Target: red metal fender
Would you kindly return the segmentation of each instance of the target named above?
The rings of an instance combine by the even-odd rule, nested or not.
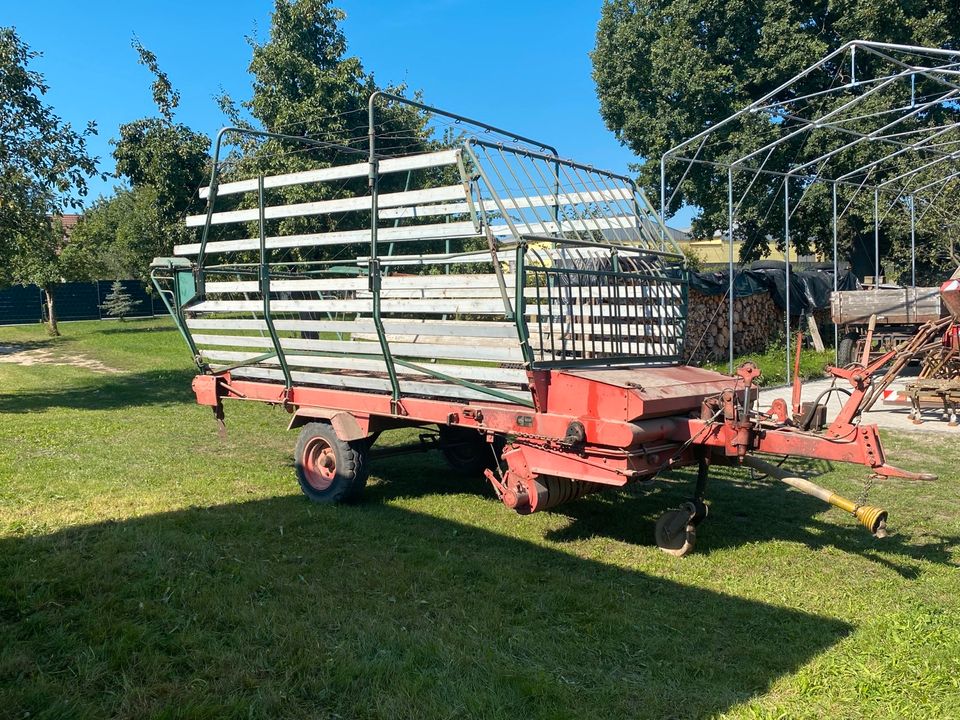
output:
[[[196,396],[197,404],[215,407],[220,406],[222,394],[220,384],[220,379],[224,376],[229,383],[229,375],[222,376],[206,375],[199,375],[194,377],[192,384],[192,388]]]
[[[288,430],[297,428],[316,420],[324,420],[330,423],[339,439],[348,442],[364,439],[369,434],[370,420],[370,415],[357,415],[340,410],[326,408],[308,407],[300,407],[295,412],[288,426]]]

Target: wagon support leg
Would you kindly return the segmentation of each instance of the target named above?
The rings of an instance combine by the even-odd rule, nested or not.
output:
[[[704,500],[710,465],[708,457],[702,452],[698,458],[698,473],[693,498],[683,504],[680,508],[666,512],[658,520],[655,527],[655,538],[657,546],[665,553],[678,557],[686,556],[694,549],[696,540],[696,527],[707,517],[708,509]]]

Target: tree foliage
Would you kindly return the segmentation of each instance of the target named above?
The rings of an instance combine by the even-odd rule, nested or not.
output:
[[[658,197],[660,189],[659,158],[665,151],[700,132],[771,91],[843,43],[856,38],[933,47],[958,47],[960,36],[960,5],[950,0],[605,0],[592,59],[603,119],[618,139],[647,161],[638,170],[641,184]],[[726,171],[702,165],[692,168],[667,213],[672,214],[684,203],[701,208],[694,229],[706,234],[726,226]],[[782,210],[770,212],[779,180],[760,182],[737,214],[739,239],[749,241],[769,235],[782,239]],[[832,242],[830,188],[813,186],[791,222],[801,247],[810,240],[822,251]],[[872,248],[872,192],[868,201],[854,204],[841,227],[841,244],[848,255],[855,255],[861,246]],[[765,120],[759,117],[742,123],[724,137],[728,160],[756,148]],[[903,221],[897,220],[885,230],[881,245],[894,251],[904,243]],[[850,163],[870,160],[889,150],[867,144],[850,152]],[[892,93],[875,97],[875,106],[865,105],[864,112],[882,109],[901,99]],[[787,171],[790,158],[786,153],[767,164],[768,170]],[[670,176],[666,195],[673,194],[679,178]],[[805,138],[813,151],[824,136]],[[751,243],[755,255],[765,250],[766,242]],[[798,87],[798,94],[815,88]]]
[[[253,53],[249,69],[252,80],[252,95],[240,103],[224,93],[217,99],[232,125],[314,139],[328,144],[320,147],[273,139],[233,138],[237,151],[227,170],[240,178],[260,172],[271,174],[361,161],[367,158],[367,101],[372,93],[381,89],[394,94],[404,94],[404,86],[380,87],[358,58],[347,54],[347,43],[340,24],[346,15],[327,0],[275,0],[269,36],[265,39],[248,38]],[[411,107],[385,103],[378,107],[378,152],[385,155],[422,150],[429,146],[425,117]],[[271,193],[274,202],[303,202],[351,196],[365,192],[366,180],[361,178],[342,183],[338,188],[325,184],[288,187]],[[275,230],[281,234],[347,229],[350,220],[359,221],[359,213],[347,219],[327,216],[279,220]],[[403,184],[403,178],[389,177],[383,191],[391,191],[393,182]]]
[[[78,207],[87,190],[87,179],[97,174],[96,159],[90,156],[87,149],[87,138],[96,132],[96,126],[91,121],[83,131],[78,132],[60,118],[42,99],[48,90],[42,74],[30,68],[31,62],[40,55],[20,39],[14,28],[0,28],[0,241],[17,232],[31,232],[42,217],[60,213],[67,207]]]
[[[79,206],[87,192],[87,180],[97,174],[96,159],[87,151],[87,138],[97,131],[93,122],[79,133],[63,120],[42,100],[48,89],[42,74],[30,68],[30,63],[40,55],[22,41],[13,28],[0,28],[0,254],[4,261],[0,266],[0,281],[38,285],[45,290],[52,333],[58,333],[52,287],[62,279],[64,271],[61,255],[64,239],[62,226],[56,218],[67,208]]]
[[[196,191],[205,178],[209,163],[209,138],[174,120],[180,97],[167,76],[160,68],[156,56],[135,38],[132,45],[139,55],[139,62],[149,69],[154,78],[151,91],[160,116],[143,118],[121,125],[113,152],[118,175],[128,180],[134,190],[143,193],[138,197],[152,196],[156,209],[156,223],[153,228],[154,240],[144,240],[141,244],[156,254],[170,254],[173,244],[183,237],[182,219],[196,199]],[[139,259],[134,265],[142,270],[150,263],[151,255]],[[153,218],[145,217],[140,220],[141,225],[151,225]],[[144,208],[141,202],[135,207]]]
[[[99,199],[85,213],[71,233],[70,241],[64,249],[64,264],[72,276],[87,274],[91,279],[142,278],[149,276],[149,264],[154,257],[168,253],[167,239],[158,209],[156,189],[149,185],[142,185],[135,188],[117,188],[113,196]]]

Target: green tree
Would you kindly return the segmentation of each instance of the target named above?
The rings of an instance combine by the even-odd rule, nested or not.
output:
[[[11,282],[22,285],[37,285],[43,291],[47,314],[47,324],[49,333],[54,336],[59,335],[58,318],[55,300],[55,287],[65,280],[86,279],[81,275],[75,275],[64,261],[63,254],[66,238],[60,219],[42,216],[29,225],[13,234],[11,251],[5,268]]]
[[[42,75],[28,67],[39,54],[22,41],[13,28],[0,28],[0,251],[4,260],[0,265],[0,281],[37,285],[43,288],[48,308],[50,333],[58,334],[53,287],[62,279],[61,252],[63,245],[63,232],[59,222],[50,218],[63,214],[64,209],[79,207],[87,191],[87,180],[97,174],[96,159],[87,152],[87,138],[97,131],[92,122],[81,132],[76,131],[59,117],[42,99],[48,88]]]
[[[640,183],[651,193],[660,196],[659,160],[662,153],[771,91],[844,42],[858,38],[924,46],[953,47],[960,45],[960,5],[951,0],[626,0],[604,0],[592,60],[602,117],[615,136],[646,161],[638,170]],[[693,167],[666,214],[673,214],[683,203],[698,206],[702,211],[694,224],[695,230],[708,234],[726,226],[726,171],[698,164]],[[782,236],[782,213],[766,213],[779,179],[761,179],[738,214],[738,240]],[[814,186],[791,222],[801,247],[811,238],[825,251],[833,236],[829,229],[831,203],[828,187]],[[854,204],[841,229],[841,238],[850,239],[849,252],[872,237],[872,195],[861,204]],[[730,160],[755,147],[761,129],[747,121],[742,127],[724,136]],[[902,248],[904,240],[902,220],[884,231],[883,246]],[[859,147],[849,159],[862,162],[878,156],[882,147]],[[786,155],[767,164],[769,169],[783,172],[791,158]],[[891,96],[879,95],[875,111],[891,101]],[[668,177],[667,196],[671,195],[679,178]],[[766,242],[753,243],[754,253],[766,250]],[[943,107],[938,112],[955,115],[956,108]],[[759,116],[754,123],[768,122]]]
[[[154,78],[151,89],[160,117],[143,118],[121,125],[113,152],[118,176],[127,179],[136,192],[149,188],[154,197],[157,219],[156,233],[157,243],[149,244],[155,254],[170,254],[173,245],[184,236],[183,217],[193,202],[197,202],[195,193],[206,175],[209,162],[209,138],[175,121],[175,111],[179,104],[180,96],[174,89],[168,77],[159,67],[156,56],[146,48],[135,37],[132,44],[138,54],[140,63],[148,68]],[[137,261],[136,266],[141,269],[146,267],[153,255]]]
[[[70,239],[63,252],[63,261],[69,273],[74,276],[86,275],[92,279],[129,278],[146,278],[149,274],[149,265],[152,258],[168,253],[167,238],[159,215],[156,190],[151,185],[142,185],[135,188],[116,188],[114,196],[99,199],[84,214],[72,231]]]
[[[134,301],[132,297],[126,290],[120,280],[115,280],[111,285],[111,291],[105,296],[104,301],[99,307],[110,316],[118,318],[122,321],[124,317],[130,314],[136,306],[140,304],[140,301]]]
[[[354,153],[335,146],[313,147],[282,141],[249,139],[238,141],[239,154],[231,160],[231,173],[245,178],[259,172],[273,174],[364,160],[367,149],[367,103],[370,95],[380,89],[402,96],[405,86],[380,87],[358,58],[347,55],[347,44],[340,23],[346,15],[327,0],[275,0],[269,36],[264,41],[248,38],[253,53],[249,69],[252,79],[252,96],[241,103],[222,93],[219,103],[233,125],[310,138],[355,148]],[[378,151],[384,155],[422,151],[429,146],[426,118],[411,107],[388,103],[378,107]],[[364,194],[367,180],[362,178],[346,182],[336,188],[326,183],[285,188],[271,193],[277,202],[303,202]],[[279,223],[279,233],[321,232],[331,229],[348,229],[343,218],[323,217],[288,218]],[[403,188],[404,178],[390,177],[383,187],[385,192]],[[349,220],[362,221],[358,213]]]

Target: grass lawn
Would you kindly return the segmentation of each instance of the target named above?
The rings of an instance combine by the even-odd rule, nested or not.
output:
[[[64,323],[64,338],[48,340],[40,328],[0,328],[0,344],[25,343],[56,358],[97,360],[115,372],[48,362],[0,365],[0,716],[7,718],[688,718],[946,718],[960,715],[960,572],[957,567],[960,524],[956,487],[960,448],[952,435],[884,436],[893,463],[940,473],[939,483],[881,482],[870,491],[870,501],[889,509],[891,538],[877,542],[851,518],[782,485],[717,470],[695,554],[678,561],[651,546],[657,515],[687,497],[692,476],[679,472],[652,488],[596,495],[529,518],[514,515],[475,482],[456,477],[433,455],[402,456],[375,463],[365,502],[356,506],[318,507],[301,496],[291,468],[294,436],[281,409],[237,402],[227,407],[228,438],[219,439],[210,410],[193,404],[189,352],[169,322],[151,321]],[[856,498],[865,474],[860,468],[826,468],[821,483]]]
[[[749,360],[755,363],[762,373],[756,384],[764,387],[782,385],[786,383],[786,348],[782,347],[770,347],[765,352],[734,357],[734,369]],[[836,364],[835,349],[829,348],[823,351],[817,351],[811,348],[806,348],[801,352],[800,377],[805,380],[825,377],[824,366]],[[725,374],[729,373],[729,361],[706,363],[706,367]],[[795,347],[791,347],[790,365],[792,378],[795,359]]]

